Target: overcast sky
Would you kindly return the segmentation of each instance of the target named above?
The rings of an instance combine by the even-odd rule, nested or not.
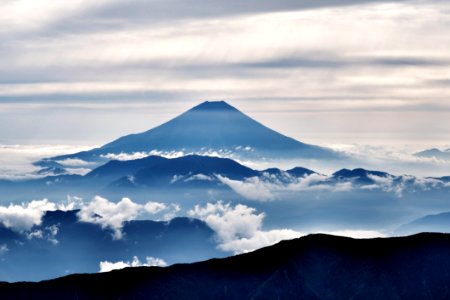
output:
[[[424,1],[280,0],[276,1],[196,0],[0,0],[0,144],[100,144],[127,133],[147,130],[205,100],[224,100],[272,128],[302,141],[324,145],[345,143],[378,144],[414,144],[425,147],[450,145],[450,2],[431,0]]]

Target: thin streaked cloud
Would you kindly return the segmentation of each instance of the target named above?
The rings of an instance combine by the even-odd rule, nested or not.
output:
[[[405,136],[405,140],[426,143],[427,137],[437,135],[434,125],[427,134],[421,120],[411,120],[411,112],[439,123],[439,139],[449,138],[444,133],[450,131],[450,122],[441,114],[449,110],[450,39],[448,35],[450,5],[445,1],[260,1],[258,6],[245,4],[241,1],[211,1],[207,3],[196,1],[119,1],[111,0],[93,1],[77,0],[65,5],[53,0],[27,1],[4,1],[0,13],[0,55],[0,123],[11,128],[0,140],[8,142],[26,138],[27,130],[34,133],[28,139],[45,137],[63,141],[67,138],[66,130],[74,131],[70,138],[81,139],[87,132],[70,126],[82,117],[85,127],[103,125],[93,134],[88,135],[93,140],[104,141],[124,133],[145,130],[164,121],[161,117],[144,119],[160,111],[169,118],[206,99],[224,99],[267,124],[298,139],[323,144],[339,141],[340,136],[351,135],[356,124],[368,118],[364,115],[378,112],[378,123],[388,124],[381,129],[377,124],[357,125],[367,130],[360,135],[385,136],[387,144],[392,135]],[[39,132],[29,126],[41,121],[44,113],[46,121]],[[118,116],[127,123],[127,128],[119,130],[116,120]],[[74,120],[61,127],[63,120]],[[136,122],[137,112],[143,117]],[[337,127],[342,134],[334,133]]]

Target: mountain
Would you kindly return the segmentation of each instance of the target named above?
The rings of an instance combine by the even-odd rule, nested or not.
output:
[[[407,175],[395,176],[385,172],[367,170],[360,168],[351,170],[347,169],[341,169],[330,176],[320,175],[309,169],[298,167],[288,170],[283,170],[276,168],[270,168],[260,171],[249,168],[231,159],[217,157],[194,155],[187,155],[170,159],[158,156],[149,156],[139,159],[122,161],[112,160],[96,168],[84,176],[78,175],[67,175],[49,176],[38,179],[15,181],[0,181],[0,200],[9,201],[21,201],[34,198],[60,199],[69,195],[76,195],[85,199],[98,195],[115,199],[123,197],[142,198],[147,198],[149,193],[165,201],[174,201],[182,196],[185,203],[207,197],[211,192],[215,192],[218,198],[224,200],[231,200],[249,196],[239,186],[248,186],[256,182],[260,182],[268,187],[277,187],[290,193],[309,190],[319,192],[325,189],[332,189],[337,185],[341,191],[357,190],[366,192],[367,198],[371,192],[395,193],[399,195],[408,195],[415,198],[422,197],[426,194],[427,199],[442,197],[446,197],[450,186],[448,177],[436,178],[429,177],[423,178]],[[313,174],[319,175],[306,180],[303,179]],[[290,195],[284,192],[283,197]],[[300,189],[289,189],[295,187]]]
[[[394,234],[398,235],[402,235],[413,234],[420,232],[443,232],[450,233],[450,212],[438,213],[440,214],[429,215],[419,218],[409,223],[405,224],[401,226],[396,230],[395,230]]]
[[[122,161],[112,160],[96,168],[84,176],[78,175],[68,175],[48,176],[43,178],[14,182],[8,181],[0,182],[0,200],[4,198],[8,201],[12,199],[19,199],[36,197],[55,198],[67,197],[66,195],[75,195],[85,198],[89,198],[99,194],[115,198],[121,197],[140,196],[144,193],[160,191],[164,194],[170,193],[176,195],[180,193],[195,190],[201,193],[212,189],[226,193],[234,193],[227,185],[223,184],[222,178],[239,181],[243,181],[248,178],[259,177],[265,181],[280,181],[286,183],[291,183],[301,177],[315,173],[311,170],[299,167],[286,171],[275,168],[260,171],[249,168],[231,159],[225,158],[194,155],[189,155],[170,159],[158,156],[150,156],[139,159]],[[192,195],[192,197],[203,197],[204,195]]]
[[[442,150],[436,148],[432,148],[432,149],[425,150],[414,154],[415,156],[420,157],[435,158],[445,160],[450,160],[450,149]]]
[[[315,173],[317,173],[309,169],[301,167],[295,167],[295,168],[285,171],[292,176],[297,177],[302,177],[310,175]]]
[[[193,155],[179,157],[181,158],[168,159],[158,164],[154,164],[148,167],[144,167],[140,169],[135,173],[129,176],[123,178],[112,184],[122,186],[131,184],[135,186],[154,186],[159,188],[170,185],[172,187],[180,186],[185,187],[189,185],[214,181],[218,175],[234,180],[244,180],[245,178],[258,176],[259,172],[246,167],[230,159]]]
[[[180,217],[167,221],[136,220],[125,222],[122,229],[122,239],[114,239],[112,229],[89,222],[81,222],[77,216],[78,210],[72,211],[47,211],[42,219],[42,223],[24,232],[17,232],[0,225],[0,281],[7,281],[40,280],[62,276],[68,273],[86,273],[98,272],[100,261],[131,261],[135,255],[142,261],[149,256],[162,259],[169,264],[177,262],[190,262],[224,256],[228,253],[217,250],[213,230],[200,220]]]
[[[54,280],[35,283],[0,283],[0,298],[5,299],[449,299],[450,292],[450,235],[426,233],[408,237],[375,239],[354,239],[324,235],[311,235],[299,239],[281,242],[273,246],[261,249],[254,252],[223,259],[216,259],[193,264],[175,265],[163,268],[157,267],[130,268],[100,274],[72,275]]]
[[[224,101],[211,102],[206,101],[175,118],[157,127],[142,133],[128,135],[117,139],[99,148],[73,154],[59,156],[41,161],[37,164],[43,165],[47,162],[53,166],[55,162],[71,158],[76,158],[88,161],[104,161],[114,154],[143,152],[147,153],[151,151],[194,153],[204,153],[210,151],[222,153],[232,153],[242,157],[277,158],[336,159],[341,157],[336,152],[322,147],[306,144],[285,136],[263,125],[249,117]]]
[[[166,163],[168,159],[158,156],[150,156],[140,159],[123,161],[113,160],[93,170],[84,176],[88,179],[105,182],[105,183],[114,181],[127,176],[135,174],[138,171],[142,169],[151,169],[152,167]]]
[[[377,171],[373,171],[367,170],[360,168],[351,170],[347,169],[342,169],[332,174],[332,178],[339,181],[346,181],[350,180],[357,183],[362,184],[371,184],[375,183],[373,177],[389,178],[393,176],[385,172]]]

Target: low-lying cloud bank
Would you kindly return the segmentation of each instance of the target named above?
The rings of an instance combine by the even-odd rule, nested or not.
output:
[[[241,180],[234,180],[218,175],[216,176],[219,181],[232,189],[233,191],[249,200],[262,201],[268,201],[280,199],[289,194],[301,192],[349,192],[357,190],[371,191],[376,190],[383,191],[387,193],[393,193],[399,197],[402,197],[404,193],[410,191],[415,192],[419,191],[424,192],[450,188],[450,182],[444,179],[425,177],[417,177],[409,175],[395,176],[391,175],[381,176],[369,173],[364,181],[358,181],[358,177],[350,178],[337,178],[331,175],[324,175],[315,173],[301,177],[293,177],[285,172],[278,178],[274,175],[265,175],[258,177],[252,177]]]
[[[313,174],[298,178],[287,175],[284,175],[288,177],[290,182],[283,182],[273,176],[254,177],[248,178],[242,181],[234,180],[222,176],[218,176],[218,179],[224,184],[228,186],[237,193],[250,200],[265,201],[278,199],[280,194],[289,192],[324,191],[350,191],[352,188],[352,182],[329,182],[330,176],[318,174]]]
[[[37,174],[40,168],[32,164],[43,158],[70,153],[74,153],[92,148],[93,147],[66,145],[0,145],[0,179],[13,180],[19,180],[40,178],[46,175],[44,174]],[[67,161],[68,164],[66,170],[74,174],[84,174],[90,169],[86,167],[86,162],[81,161]]]

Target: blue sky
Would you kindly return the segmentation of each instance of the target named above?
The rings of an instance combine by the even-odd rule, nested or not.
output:
[[[223,99],[271,127],[300,140],[321,145],[354,143],[400,145],[413,144],[420,148],[449,145],[450,75],[450,4],[446,1],[259,1],[257,6],[243,1],[216,1],[178,0],[162,1],[74,0],[69,3],[53,0],[3,0],[0,10],[0,127],[0,144],[69,144],[88,145],[101,144],[124,134],[149,129],[207,99]]]

